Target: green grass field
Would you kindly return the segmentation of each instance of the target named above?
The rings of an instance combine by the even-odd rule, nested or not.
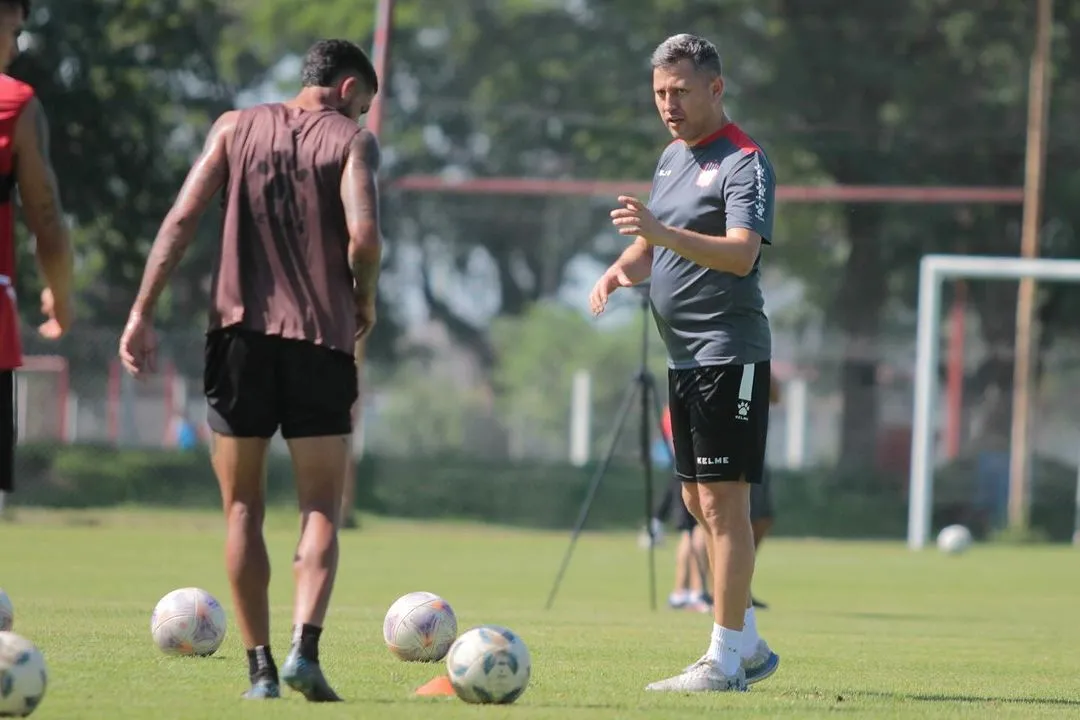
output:
[[[642,687],[696,659],[707,645],[709,618],[665,609],[672,572],[672,539],[658,550],[658,612],[649,611],[646,556],[630,535],[583,535],[553,610],[542,608],[569,536],[462,525],[436,525],[366,519],[362,531],[345,534],[337,589],[323,645],[324,668],[348,703],[311,707],[293,693],[274,703],[245,703],[246,659],[233,625],[219,654],[209,659],[165,658],[150,642],[148,623],[157,598],[178,586],[199,585],[216,594],[232,613],[222,565],[222,524],[215,515],[133,511],[61,513],[21,510],[14,523],[0,525],[0,581],[15,603],[15,629],[39,644],[50,667],[50,687],[34,718],[76,720],[323,717],[328,718],[687,718],[737,712],[739,717],[1034,717],[1080,715],[1080,558],[1072,548],[978,546],[962,557],[910,553],[900,544],[769,540],[761,553],[755,591],[772,605],[760,614],[759,627],[782,658],[780,672],[748,693],[706,696],[646,694]],[[461,629],[486,622],[505,624],[524,636],[533,657],[532,683],[513,707],[473,707],[452,698],[416,699],[412,690],[442,671],[444,665],[406,664],[392,658],[381,643],[382,613],[398,595],[419,588],[443,594],[457,610]],[[288,640],[295,518],[280,514],[267,522],[276,575],[272,581],[276,651],[280,663]]]

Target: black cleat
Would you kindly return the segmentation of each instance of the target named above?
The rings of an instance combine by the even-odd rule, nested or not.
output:
[[[286,658],[281,670],[281,676],[285,683],[293,690],[300,693],[310,702],[341,702],[342,700],[329,685],[321,669],[319,663],[310,661],[300,656],[298,648],[294,647]]]
[[[269,677],[259,677],[252,683],[252,687],[243,694],[243,698],[256,700],[275,699],[280,698],[280,687],[278,681]]]

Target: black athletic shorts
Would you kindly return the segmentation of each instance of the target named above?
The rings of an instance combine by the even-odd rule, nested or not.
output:
[[[294,340],[233,328],[209,332],[206,339],[204,389],[208,405],[208,424],[213,431],[224,436],[271,438],[279,428],[284,439],[346,435],[352,432],[352,406],[358,396],[358,377],[354,359],[346,353],[298,340]]]
[[[0,491],[9,493],[14,491],[15,459],[15,451],[17,440],[17,412],[15,378],[14,371],[10,370],[0,371]]]
[[[693,530],[698,524],[696,519],[691,513],[687,507],[680,491],[676,500],[674,507],[673,519],[676,529],[682,532],[688,532]]]
[[[770,485],[770,474],[767,468],[762,472],[762,479],[760,483],[750,485],[750,515],[752,521],[764,519],[771,519],[774,517],[772,503]]]
[[[753,484],[762,482],[769,417],[770,361],[763,361],[755,364],[711,366],[669,370],[669,398],[676,473],[683,482],[737,481],[741,478]]]

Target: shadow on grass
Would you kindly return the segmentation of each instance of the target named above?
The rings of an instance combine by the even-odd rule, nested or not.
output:
[[[820,614],[846,619],[915,622],[937,622],[946,621],[951,623],[960,622],[982,622],[981,618],[974,616],[942,615],[932,614],[899,613],[878,612],[831,612]]]
[[[1075,707],[1080,708],[1080,699],[1072,699],[1057,697],[1002,697],[941,693],[883,693],[860,691],[849,694],[850,698],[862,697],[898,701],[907,701],[937,703],[968,703],[1022,705],[1057,707]]]

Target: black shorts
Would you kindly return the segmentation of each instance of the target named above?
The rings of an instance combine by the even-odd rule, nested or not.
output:
[[[224,436],[271,438],[279,429],[284,439],[350,435],[353,427],[351,411],[358,394],[358,377],[354,359],[346,353],[322,347],[306,341],[294,340],[233,328],[209,332],[206,339],[204,385],[208,408],[208,424],[214,432]]]
[[[10,370],[0,371],[0,491],[9,493],[14,491],[15,460],[15,451],[17,440],[17,410],[15,380],[14,371]]]
[[[746,481],[753,484],[762,482],[769,417],[770,361],[764,361],[750,365],[729,365],[669,370],[669,398],[676,473],[682,482]]]
[[[767,469],[763,472],[761,482],[751,485],[750,492],[750,515],[752,521],[774,518],[772,503],[770,485],[770,474]]]
[[[676,501],[674,509],[673,518],[675,526],[680,532],[691,532],[698,524],[696,519],[691,513],[686,505],[680,492]]]

